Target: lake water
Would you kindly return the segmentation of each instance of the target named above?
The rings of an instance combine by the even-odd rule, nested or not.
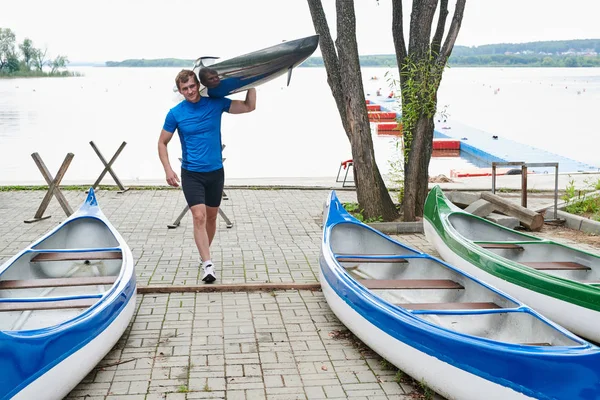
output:
[[[163,183],[164,173],[157,155],[157,141],[166,113],[180,99],[173,91],[174,77],[181,68],[71,68],[84,73],[83,77],[63,78],[39,78],[0,80],[0,184],[21,184],[44,183],[30,153],[38,152],[53,176],[69,151],[76,154],[63,182],[94,182],[104,167],[88,143],[93,140],[108,161],[123,141],[128,142],[113,168],[120,179],[130,183]],[[555,69],[455,68],[446,70],[438,96],[440,108],[446,105],[451,118],[480,129],[587,163],[599,166],[598,150],[600,141],[596,118],[600,97],[600,69]],[[222,127],[227,178],[335,177],[341,160],[351,159],[350,146],[342,127],[326,78],[325,70],[320,68],[296,68],[288,88],[284,76],[259,87],[256,112],[243,115],[224,115]],[[396,148],[393,138],[373,136],[377,161],[383,173],[389,171],[389,161],[395,157]],[[431,160],[430,175],[449,174],[449,168],[459,169],[470,165],[467,160],[449,157]],[[375,94],[376,88],[386,85],[385,68],[362,69],[366,92]],[[175,137],[168,147],[173,166],[178,168],[179,142]],[[104,183],[112,182],[107,174]]]

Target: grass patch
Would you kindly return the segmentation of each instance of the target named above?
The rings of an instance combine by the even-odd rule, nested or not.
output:
[[[600,222],[600,196],[592,196],[584,197],[585,193],[591,191],[596,191],[600,190],[600,179],[593,181],[585,180],[586,187],[582,190],[576,189],[574,179],[571,179],[566,188],[565,193],[562,198],[566,203],[565,210],[566,212],[594,220]]]
[[[189,388],[185,385],[182,385],[178,387],[177,392],[178,393],[187,393],[189,392]]]

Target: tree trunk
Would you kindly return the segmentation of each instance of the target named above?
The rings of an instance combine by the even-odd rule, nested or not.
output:
[[[448,10],[448,0],[412,0],[412,6],[408,47],[404,35],[402,0],[392,0],[392,32],[400,76],[401,95],[405,145],[407,150],[404,159],[404,189],[403,212],[405,221],[413,221],[419,216],[423,215],[424,202],[428,191],[428,169],[431,156],[434,125],[433,121],[437,105],[437,93],[443,71],[455,43],[462,21],[466,0],[457,0],[454,15],[445,39],[443,39]],[[432,30],[438,3],[439,5],[438,17],[433,35]]]
[[[432,144],[434,123],[433,119],[423,115],[418,119],[414,132],[408,157],[408,162],[405,163],[405,188],[409,188],[412,190],[405,190],[403,205],[403,215],[405,221],[415,221],[416,217],[423,215],[424,202],[428,192],[428,168],[432,152]]]
[[[385,221],[392,221],[399,215],[389,194],[376,164],[369,120],[366,107],[357,47],[354,6],[352,1],[340,0],[336,1],[337,21],[337,32],[338,36],[334,47],[320,0],[307,0],[316,31],[320,36],[320,47],[327,72],[328,81],[351,146],[357,197],[363,216],[367,219],[375,219],[380,217]]]

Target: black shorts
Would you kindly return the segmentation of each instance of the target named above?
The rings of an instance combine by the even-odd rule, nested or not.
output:
[[[196,172],[187,170],[182,168],[181,172],[182,188],[189,207],[200,204],[204,204],[210,207],[219,207],[221,202],[224,185],[224,168],[208,172]]]

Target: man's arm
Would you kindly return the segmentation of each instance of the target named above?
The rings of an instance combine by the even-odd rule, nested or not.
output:
[[[178,187],[180,182],[179,178],[172,168],[169,160],[167,146],[174,134],[163,129],[161,132],[158,143],[158,151],[159,157],[165,171],[167,183],[171,186]]]
[[[238,114],[247,113],[255,110],[256,106],[256,88],[252,88],[248,90],[244,101],[238,100],[233,100],[230,106],[229,111],[230,114]]]

